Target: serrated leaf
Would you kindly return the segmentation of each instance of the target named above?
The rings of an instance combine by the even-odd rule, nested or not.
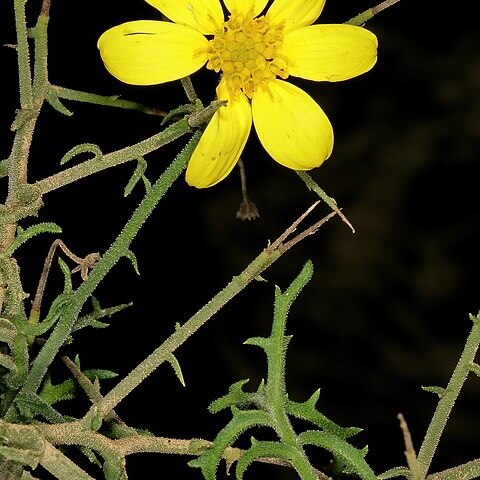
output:
[[[132,302],[111,307],[104,308],[100,308],[100,305],[97,300],[97,304],[94,308],[92,312],[87,314],[80,317],[79,318],[72,329],[72,332],[74,332],[87,327],[100,328],[105,328],[109,326],[109,323],[101,322],[100,323],[99,319],[111,316],[133,305]]]
[[[256,460],[260,458],[276,458],[284,460],[290,463],[295,469],[302,480],[318,480],[317,476],[304,453],[290,445],[278,442],[268,441],[257,441],[252,438],[252,445],[240,458],[237,463],[236,472],[236,476],[238,480],[242,480],[246,469]]]
[[[344,462],[349,468],[353,472],[359,476],[363,480],[377,480],[373,471],[364,459],[364,452],[351,445],[344,440],[328,432],[312,431],[305,431],[299,435],[298,439],[301,445],[314,445],[320,447],[329,451]]]
[[[217,435],[211,447],[206,450],[202,455],[188,463],[190,467],[201,468],[203,474],[206,480],[215,480],[216,472],[224,451],[229,446],[244,432],[250,428],[257,426],[271,426],[271,419],[265,412],[259,411],[241,411],[237,409],[233,409],[233,418]]]
[[[406,480],[410,480],[413,478],[409,469],[405,467],[395,467],[377,476],[378,480],[386,480],[394,478],[402,477],[408,479]]]
[[[37,394],[29,393],[24,394],[19,394],[15,399],[15,403],[19,409],[23,411],[26,416],[28,411],[33,419],[37,418],[39,415],[51,423],[64,423],[68,419],[58,412],[47,402]]]
[[[28,336],[38,336],[42,335],[52,328],[52,327],[71,303],[72,301],[72,295],[63,293],[53,300],[46,318],[41,322],[39,324],[23,323],[17,325],[18,330]]]
[[[357,434],[363,430],[357,427],[341,427],[321,413],[316,408],[320,393],[320,389],[317,389],[307,401],[301,403],[290,400],[287,403],[287,413],[295,417],[309,422],[324,430],[333,434],[344,440]]]
[[[251,394],[243,391],[243,386],[247,384],[250,381],[247,379],[245,380],[241,380],[231,385],[227,394],[223,396],[212,402],[208,408],[209,412],[213,414],[230,407],[235,406],[240,408],[248,406],[252,403]]]
[[[44,401],[50,405],[53,405],[60,402],[65,401],[71,400],[75,398],[75,394],[77,390],[77,386],[76,382],[72,379],[68,379],[58,384],[52,384],[50,379],[48,376],[43,383],[41,391],[40,390],[39,395]]]
[[[20,228],[22,227],[17,227],[16,237],[9,247],[3,255],[7,257],[11,256],[20,246],[38,234],[45,233],[59,234],[63,231],[60,226],[52,222],[44,222],[31,226],[26,229]]]
[[[427,392],[436,394],[439,398],[442,398],[445,393],[445,388],[437,386],[422,386],[421,389]]]

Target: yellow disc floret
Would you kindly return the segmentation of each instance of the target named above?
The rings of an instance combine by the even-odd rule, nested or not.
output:
[[[222,72],[231,93],[236,96],[242,92],[251,99],[257,87],[266,84],[269,80],[278,76],[284,79],[288,77],[286,61],[277,52],[283,40],[283,27],[271,26],[264,16],[254,18],[250,15],[243,18],[235,13],[225,22],[223,32],[216,34],[213,39],[209,41],[207,68],[218,72]]]

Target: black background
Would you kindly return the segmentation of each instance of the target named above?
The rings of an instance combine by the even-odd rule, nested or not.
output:
[[[311,94],[326,111],[335,129],[334,155],[320,168],[311,173],[319,184],[337,201],[357,230],[354,235],[337,218],[288,254],[265,273],[266,282],[252,284],[176,352],[188,385],[183,389],[165,364],[116,409],[131,426],[146,427],[159,436],[212,438],[230,417],[207,414],[208,403],[226,392],[231,383],[249,377],[252,390],[266,373],[262,351],[241,344],[249,337],[269,335],[274,285],[286,288],[308,258],[314,262],[315,275],[292,309],[287,329],[294,336],[287,355],[287,387],[291,398],[301,402],[320,386],[319,409],[338,424],[364,428],[355,440],[358,446],[370,445],[367,459],[376,473],[405,463],[397,413],[406,415],[417,451],[436,405],[436,396],[422,391],[421,385],[446,385],[470,329],[468,314],[480,310],[478,290],[480,214],[478,198],[479,96],[480,77],[479,38],[470,1],[450,4],[404,0],[375,17],[367,25],[379,38],[379,61],[372,71],[353,80],[332,84],[291,80]],[[132,244],[142,274],[138,277],[125,259],[114,268],[95,295],[106,306],[133,300],[134,306],[112,318],[110,329],[80,332],[68,355],[80,354],[83,368],[109,368],[124,376],[172,332],[176,322],[184,323],[316,199],[294,174],[268,158],[253,133],[243,155],[250,195],[260,209],[260,219],[243,223],[234,217],[242,196],[236,169],[224,182],[208,190],[192,190],[181,178],[160,204]],[[128,20],[158,18],[156,11],[142,0],[63,2],[53,0],[51,10],[49,71],[52,84],[105,95],[117,95],[168,111],[186,100],[179,83],[150,87],[132,87],[116,81],[103,68],[96,46],[98,36],[109,27]],[[125,199],[122,192],[135,166],[128,163],[48,194],[38,220],[56,222],[63,227],[62,239],[77,255],[106,250],[143,195],[139,186]],[[33,182],[59,171],[59,160],[74,144],[95,143],[108,153],[158,132],[160,118],[129,111],[65,102],[75,115],[65,118],[47,106],[41,114],[32,147],[28,179]],[[480,382],[469,377],[432,465],[434,472],[480,456],[477,430]],[[5,47],[0,50],[3,83],[0,158],[8,157],[13,134],[8,131],[18,105],[15,50]],[[200,471],[187,468],[185,457],[138,455],[128,459],[130,478],[143,478],[147,472],[156,471],[159,478],[201,478]],[[51,238],[36,238],[18,253],[26,291],[32,296]],[[372,5],[373,1],[329,0],[319,21],[340,24]],[[185,142],[183,138],[148,156],[147,175],[153,182]],[[0,9],[0,44],[14,44],[13,8],[4,2]],[[216,76],[203,71],[191,77],[204,103],[213,99]],[[273,466],[253,466],[245,478],[295,478],[295,474]],[[54,272],[45,302],[58,292],[60,275]],[[85,412],[88,402],[63,406],[65,412]],[[41,4],[32,1],[29,5],[31,27]],[[326,459],[313,450],[312,457],[319,467]],[[67,376],[60,364],[55,374],[58,382]],[[104,391],[115,384],[106,381]]]

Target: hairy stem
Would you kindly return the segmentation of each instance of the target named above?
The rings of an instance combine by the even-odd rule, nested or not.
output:
[[[374,7],[370,8],[347,21],[345,23],[353,25],[363,25],[377,14],[399,2],[401,0],[385,0],[379,4]]]
[[[480,478],[480,459],[477,459],[466,463],[443,471],[431,474],[426,477],[426,480],[469,480],[476,479]]]
[[[468,337],[462,354],[456,366],[446,389],[438,404],[428,428],[417,458],[423,478],[426,476],[430,466],[437,447],[452,410],[463,386],[472,368],[480,342],[480,313],[477,317],[471,316],[473,322],[473,326],[471,332]]]
[[[122,99],[117,96],[105,96],[97,94],[85,92],[54,85],[50,85],[50,87],[59,98],[80,102],[125,109],[138,111],[144,113],[163,117],[167,112],[147,106],[136,102]]]
[[[177,328],[175,332],[168,338],[109,392],[103,399],[90,410],[89,415],[99,415],[103,418],[167,359],[170,355],[202,326],[229,301],[239,293],[285,253],[294,243],[295,237],[287,244],[277,240],[264,250],[237,276],[233,278],[231,282],[194,315],[183,325]],[[290,227],[279,237],[284,239],[294,231],[298,222],[294,222],[295,228]],[[333,212],[322,219],[322,225],[337,213]]]
[[[46,442],[44,454],[40,462],[41,465],[56,478],[60,480],[95,480],[85,472],[67,457],[57,449],[56,449],[48,442]]]
[[[86,281],[73,293],[70,306],[66,310],[45,344],[35,359],[20,393],[36,392],[46,372],[60,348],[65,342],[84,304],[107,274],[120,258],[128,253],[129,246],[143,224],[152,212],[165,193],[180,175],[184,169],[200,137],[200,132],[196,132],[187,145],[160,177],[147,193],[121,232],[111,246],[98,262]]]
[[[96,158],[86,161],[39,181],[35,184],[39,189],[40,193],[43,194],[50,192],[74,182],[78,180],[112,167],[134,160],[159,148],[192,131],[187,118],[183,118],[160,132],[150,137],[135,144],[105,155],[101,158]]]

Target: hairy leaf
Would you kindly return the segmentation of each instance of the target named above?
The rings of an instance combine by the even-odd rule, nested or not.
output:
[[[193,460],[188,463],[191,467],[201,468],[203,474],[206,480],[214,480],[220,460],[226,448],[232,444],[241,434],[250,428],[257,426],[271,426],[272,420],[265,412],[259,411],[240,411],[234,407],[232,420],[219,432],[214,441],[212,446],[196,459]]]
[[[317,389],[307,401],[301,403],[289,400],[287,404],[287,412],[294,417],[308,421],[320,428],[337,436],[342,439],[346,439],[362,431],[362,429],[357,427],[341,427],[321,413],[316,408],[320,393],[320,389]]]
[[[362,480],[377,480],[373,471],[364,459],[364,452],[356,448],[337,436],[327,432],[314,431],[310,430],[302,433],[298,436],[299,442],[303,445],[314,445],[325,449],[329,451],[344,462],[348,466],[351,471],[356,473]]]
[[[257,441],[252,438],[252,445],[240,458],[237,463],[236,474],[238,480],[242,480],[246,469],[256,460],[260,458],[275,458],[284,460],[292,465],[298,473],[302,480],[318,480],[316,473],[303,452],[293,446],[278,442],[266,441]]]

